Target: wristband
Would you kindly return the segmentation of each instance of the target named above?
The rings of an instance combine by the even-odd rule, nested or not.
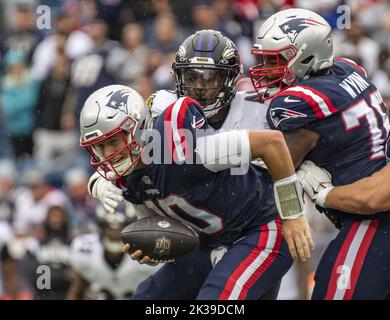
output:
[[[326,188],[325,188],[318,193],[316,197],[315,203],[320,206],[324,208],[326,208],[325,204],[328,193],[335,187],[331,186]]]
[[[274,183],[274,193],[276,205],[280,216],[283,220],[290,219],[295,219],[299,217],[304,214],[304,210],[303,193],[302,187],[297,178],[296,174],[292,175],[292,176],[279,180]]]

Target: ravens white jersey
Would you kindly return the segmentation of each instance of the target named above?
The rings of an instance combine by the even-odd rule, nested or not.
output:
[[[124,255],[118,267],[114,269],[107,263],[104,257],[104,249],[100,241],[98,234],[85,234],[77,237],[73,240],[71,249],[70,260],[72,268],[84,279],[89,282],[93,291],[107,292],[115,299],[124,299],[134,292],[139,283],[158,270],[158,267],[153,267],[145,265],[141,265],[137,262],[132,260],[126,255]]]
[[[237,92],[231,103],[230,109],[228,115],[221,128],[222,130],[241,129],[258,130],[269,129],[266,118],[268,103],[261,104],[258,99],[256,92],[245,91]],[[160,90],[153,94],[146,102],[151,110],[153,117],[157,117],[161,113],[169,106],[177,100],[177,96],[174,91],[164,90]]]
[[[257,93],[254,91],[238,91],[235,95],[231,103],[229,112],[223,124],[219,130],[234,130],[232,129],[240,130],[244,129],[251,130],[261,130],[270,129],[266,118],[268,107],[268,102],[262,103],[259,102]],[[174,91],[168,90],[160,90],[151,95],[146,102],[147,106],[151,109],[152,117],[155,118],[163,112],[166,108],[177,100],[177,95]],[[257,159],[251,162],[261,167],[266,168],[266,167],[262,159]]]

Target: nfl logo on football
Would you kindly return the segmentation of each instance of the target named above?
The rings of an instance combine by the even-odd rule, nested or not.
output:
[[[169,255],[170,250],[171,246],[171,240],[167,238],[164,237],[156,239],[155,244],[154,253],[159,255],[161,256],[165,256]]]

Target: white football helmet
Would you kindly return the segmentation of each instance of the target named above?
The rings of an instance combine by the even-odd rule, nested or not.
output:
[[[112,175],[116,178],[120,177],[133,171],[137,162],[140,159],[147,137],[142,133],[149,128],[151,118],[149,109],[145,105],[143,99],[139,93],[132,88],[120,85],[111,85],[102,88],[91,94],[85,102],[80,115],[80,145],[88,150],[91,156],[91,164],[102,176],[108,180],[112,180]],[[120,138],[123,146],[113,154],[105,156],[101,150],[101,144],[116,135]]]
[[[306,80],[314,73],[332,66],[334,58],[333,51],[333,42],[331,34],[331,28],[327,21],[316,13],[305,9],[287,9],[274,14],[265,21],[260,28],[257,35],[256,42],[253,47],[252,54],[260,58],[260,63],[250,68],[250,77],[254,87],[258,93],[261,100],[265,100],[273,97],[280,91],[292,85],[297,81]]]

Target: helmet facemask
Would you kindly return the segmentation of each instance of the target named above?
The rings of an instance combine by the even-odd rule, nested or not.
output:
[[[116,179],[130,173],[134,170],[136,165],[142,154],[143,146],[133,137],[138,124],[136,120],[130,117],[126,117],[124,121],[117,127],[103,135],[99,135],[98,137],[81,142],[81,146],[87,149],[91,156],[91,164],[105,179],[109,180]],[[107,156],[104,155],[104,148],[108,146],[115,151]]]
[[[198,101],[202,107],[206,117],[210,118],[215,115],[222,109],[229,106],[235,94],[235,87],[239,76],[242,72],[242,67],[237,47],[230,39],[218,31],[209,29],[207,30],[201,30],[188,37],[180,46],[172,65],[172,70],[175,76],[176,87],[178,96],[188,96]]]
[[[178,90],[180,95],[191,97],[199,102],[207,118],[209,118],[218,113],[220,109],[229,104],[233,96],[233,92],[237,76],[231,69],[199,64],[188,64],[183,66],[178,65],[174,68]]]
[[[273,97],[282,90],[294,84],[296,77],[289,69],[289,67],[294,59],[297,55],[297,50],[292,46],[287,47],[279,50],[264,50],[256,48],[252,48],[252,54],[258,58],[259,63],[250,68],[249,72],[252,83],[259,96],[260,100],[263,101]]]

